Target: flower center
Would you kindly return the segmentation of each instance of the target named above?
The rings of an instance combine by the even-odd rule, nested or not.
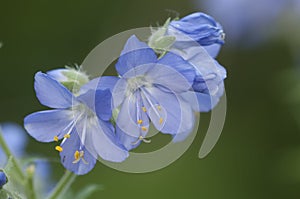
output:
[[[128,78],[127,81],[127,95],[129,95],[134,93],[139,89],[142,87],[150,87],[153,85],[147,80],[146,80],[145,76],[135,76],[137,77]]]

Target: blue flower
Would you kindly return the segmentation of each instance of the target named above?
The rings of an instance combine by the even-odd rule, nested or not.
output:
[[[111,117],[111,108],[110,104],[111,98],[111,94],[109,90],[87,90],[78,96],[74,96],[69,90],[57,81],[46,74],[39,72],[35,75],[35,89],[37,97],[42,104],[54,109],[52,110],[38,112],[28,115],[24,120],[24,125],[29,134],[37,140],[41,142],[49,142],[62,140],[60,146],[56,146],[56,150],[60,152],[61,161],[65,168],[79,175],[87,174],[94,166],[98,157],[108,161],[119,162],[124,161],[128,156],[128,152],[123,147],[119,145],[114,134],[114,129],[112,125],[109,121]]]
[[[23,156],[25,153],[25,149],[28,141],[26,133],[23,129],[23,128],[16,124],[12,123],[2,123],[1,126],[2,131],[4,139],[7,143],[7,144],[10,148],[14,156],[18,158],[19,157]],[[3,167],[5,164],[8,158],[9,157],[6,157],[0,146],[0,167]]]
[[[169,25],[167,34],[172,35],[176,37],[176,41],[173,47],[177,45],[177,48],[184,48],[189,47],[195,45],[195,42],[202,46],[214,57],[219,53],[220,46],[224,44],[224,37],[225,35],[222,28],[220,24],[218,23],[210,16],[200,12],[196,12],[180,19],[181,20],[175,20],[171,21]]]
[[[7,182],[7,178],[4,172],[0,170],[0,190]]]
[[[116,119],[116,132],[122,144],[129,150],[138,146],[142,141],[149,142],[149,140],[145,139],[148,131],[151,120],[156,129],[163,133],[173,135],[175,140],[183,133],[189,132],[193,129],[194,121],[194,114],[189,104],[182,100],[179,94],[188,91],[191,87],[195,76],[195,72],[192,66],[180,57],[172,53],[168,53],[162,58],[158,60],[154,50],[149,47],[144,43],[139,41],[135,36],[131,36],[128,40],[116,65],[116,69],[120,77],[100,77],[99,86],[110,87],[113,97],[113,106],[118,113]]]

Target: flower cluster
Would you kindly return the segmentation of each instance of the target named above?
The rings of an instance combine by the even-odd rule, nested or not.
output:
[[[24,120],[25,129],[32,137],[41,142],[57,142],[56,150],[60,153],[61,161],[65,168],[80,176],[92,170],[98,158],[113,162],[123,162],[129,155],[129,151],[139,146],[142,142],[151,143],[148,134],[151,123],[160,133],[172,135],[174,142],[183,141],[194,128],[195,120],[195,112],[206,112],[211,110],[218,102],[224,91],[224,80],[226,76],[226,71],[215,59],[221,47],[224,43],[224,34],[221,26],[211,17],[202,13],[195,13],[178,20],[168,19],[164,26],[154,30],[147,43],[140,41],[134,34],[128,39],[115,66],[118,76],[103,76],[91,80],[80,68],[77,70],[70,68],[53,70],[46,73],[36,72],[34,86],[38,100],[44,105],[52,109],[29,114]]]

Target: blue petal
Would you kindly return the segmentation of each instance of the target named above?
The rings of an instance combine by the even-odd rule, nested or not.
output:
[[[93,89],[89,90],[85,93],[79,96],[78,99],[79,100],[86,105],[92,110],[90,111],[96,112],[97,116],[101,119],[107,121],[111,118],[112,114],[112,99],[111,93],[108,89],[104,90],[91,90]]]
[[[41,142],[49,142],[54,141],[54,136],[58,136],[59,140],[63,138],[64,134],[68,133],[71,124],[74,119],[73,112],[70,110],[49,110],[47,111],[43,111],[34,113],[27,116],[24,120],[24,126],[27,131],[32,137]]]
[[[185,93],[182,93],[181,96],[188,102],[192,105],[193,110],[197,111],[198,112],[208,112],[214,108],[218,103],[220,99],[224,92],[223,86],[220,86],[221,90],[220,88],[217,93],[213,96],[205,93],[201,93],[192,91],[189,91]],[[195,97],[196,95],[196,99]]]
[[[96,99],[95,103],[96,113],[99,118],[105,121],[107,121],[111,119],[112,115],[112,96],[111,92],[107,89],[105,90],[97,90],[96,93]]]
[[[96,118],[88,118],[84,121],[81,121],[77,126],[77,131],[81,140],[87,149],[94,158],[100,157],[105,160],[113,162],[121,162],[125,160],[129,155],[127,150],[122,146],[121,146],[116,138],[114,131],[114,128],[111,123],[100,120]]]
[[[63,142],[61,146],[63,150],[64,151],[60,152],[61,161],[65,168],[73,172],[78,175],[83,175],[87,173],[93,169],[96,163],[96,160],[82,144],[78,135],[75,127],[70,135],[70,138],[66,139],[65,142]],[[76,151],[83,151],[84,153],[84,157],[83,157],[86,162],[85,163],[82,159],[78,162],[74,164],[75,159],[74,155]]]
[[[154,84],[158,84],[167,88],[174,92],[182,92],[186,91],[191,88],[191,86],[194,80],[196,73],[194,67],[180,57],[172,53],[167,53],[163,58],[158,61],[158,64],[153,67],[147,72],[146,77],[149,78],[148,82],[153,82]]]
[[[58,82],[47,75],[41,72],[37,72],[35,76],[35,81],[34,85],[37,97],[41,103],[42,104],[49,107],[54,108],[68,108],[72,106],[75,102],[72,93],[66,88]]]
[[[122,102],[123,104],[124,99],[126,98],[127,86],[127,80],[124,78],[119,78],[119,79],[112,90],[113,109],[114,108],[118,108],[119,107]]]
[[[171,92],[165,92],[158,87],[153,87],[151,88],[147,88],[147,90],[150,95],[147,96],[145,102],[147,109],[147,113],[155,127],[163,133],[175,135],[175,134],[182,133],[187,131],[191,131],[194,124],[194,121],[190,119],[191,117],[187,115],[191,112],[183,109],[186,109],[187,105],[183,106],[180,96],[177,96]],[[160,105],[159,109],[157,105]]]
[[[174,136],[173,138],[173,142],[180,142],[185,140],[190,134],[193,130],[195,125],[195,114],[190,104],[191,103],[186,102],[183,100],[179,100],[180,102],[181,112],[181,117],[183,121],[181,124],[180,128],[179,133]]]
[[[220,51],[221,47],[221,45],[219,44],[211,44],[213,45],[203,46],[203,47],[208,53],[212,58],[216,58]]]
[[[136,140],[145,133],[148,132],[149,125],[149,121],[147,116],[143,110],[143,108],[142,110],[143,105],[138,92],[136,92],[135,95],[131,95],[125,98],[125,99],[121,106],[116,123],[116,124],[121,131],[130,136],[135,138]],[[143,126],[148,130],[144,131],[141,128]],[[138,120],[142,120],[142,124],[138,124]]]
[[[196,76],[193,88],[196,92],[197,91],[208,89],[210,93],[212,93],[218,89],[218,85],[226,78],[226,71],[224,67],[223,67],[207,53],[205,49],[200,46],[193,46],[180,51],[181,50],[172,49],[173,52],[181,56],[190,63],[192,64],[196,71]],[[201,86],[196,84],[201,83]],[[199,80],[202,78],[201,82]]]
[[[139,146],[142,142],[142,141],[137,139],[136,137],[128,135],[128,133],[126,133],[123,131],[117,126],[116,127],[116,132],[117,138],[122,145],[129,151]],[[142,135],[144,137],[146,136],[147,132],[143,132]]]
[[[143,42],[140,42],[137,37],[133,34],[128,40],[122,52],[116,65],[116,69],[118,73],[122,76],[130,70],[138,66],[150,63],[155,63],[157,59],[157,57],[154,51],[148,46]]]

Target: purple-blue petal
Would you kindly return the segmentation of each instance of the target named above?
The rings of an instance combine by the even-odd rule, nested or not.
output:
[[[120,56],[116,65],[116,69],[119,74],[119,75],[123,76],[124,74],[138,66],[145,65],[143,64],[155,63],[157,59],[157,57],[154,51],[148,46],[143,42],[139,41],[139,39],[134,35],[130,37],[126,43],[124,48]]]
[[[158,61],[158,66],[154,69],[150,71],[153,73],[151,74],[155,76],[154,82],[158,77],[161,77],[163,81],[164,80],[169,81],[173,81],[173,83],[181,78],[182,80],[178,82],[176,82],[178,88],[183,85],[192,84],[195,76],[196,72],[194,68],[190,63],[186,61],[181,57],[171,52],[169,52],[162,58]],[[174,72],[171,72],[170,68],[174,70]],[[155,72],[157,71],[156,70],[162,70],[160,71]],[[173,73],[176,71],[178,73]],[[169,88],[173,90],[175,89],[171,88]],[[151,72],[149,71],[148,75]],[[182,82],[184,81],[185,83]]]
[[[72,106],[72,104],[76,103],[76,102],[71,92],[61,84],[57,81],[53,79],[49,76],[48,75],[41,72],[37,72],[35,76],[35,81],[34,85],[36,93],[37,98],[39,99],[40,103],[46,106],[53,108],[68,108]]]
[[[54,136],[58,136],[59,139],[62,139],[65,133],[66,134],[67,133],[74,118],[73,114],[71,110],[50,110],[46,111],[43,111],[34,113],[27,116],[24,120],[24,126],[28,133],[34,138],[38,141],[43,142],[50,142],[54,141]]]
[[[163,133],[175,135],[175,134],[182,133],[193,129],[189,125],[185,126],[185,124],[189,123],[193,126],[194,121],[189,119],[190,118],[185,115],[190,113],[182,109],[186,109],[186,105],[182,106],[181,98],[175,94],[171,92],[165,92],[158,87],[154,87],[146,89],[150,95],[144,100],[147,108],[147,113],[155,127]],[[158,103],[154,104],[154,99]],[[148,98],[153,98],[151,99]]]
[[[75,128],[74,127],[73,131],[70,136],[66,141],[62,143],[61,147],[63,148],[63,152],[60,152],[61,161],[65,168],[73,172],[78,175],[83,175],[91,171],[94,167],[96,163],[96,160],[82,144],[80,139],[77,133]],[[83,159],[81,159],[76,163],[74,163],[75,159],[74,155],[76,151],[83,151],[84,153]]]
[[[143,105],[138,92],[136,92],[135,95],[131,95],[125,98],[123,104],[122,102],[121,106],[116,122],[116,126],[123,132],[129,136],[135,138],[136,141],[139,137],[139,136],[143,136],[148,132],[149,124],[149,120],[143,109],[142,110]],[[144,131],[141,128],[142,126],[146,128],[148,130]],[[140,124],[138,124],[138,120],[140,120],[143,122]]]

